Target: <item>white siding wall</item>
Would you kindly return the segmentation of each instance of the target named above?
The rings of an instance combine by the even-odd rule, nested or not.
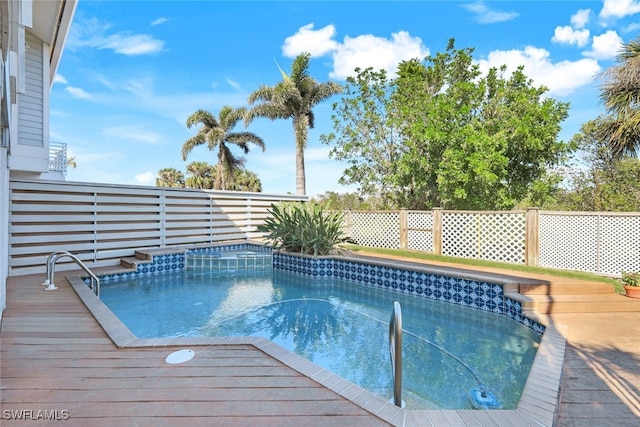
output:
[[[0,316],[6,305],[6,279],[9,274],[8,270],[8,246],[9,202],[9,172],[7,166],[7,148],[0,146]]]
[[[73,253],[90,267],[118,265],[121,258],[132,256],[136,249],[206,244],[210,244],[222,241],[256,239],[262,236],[254,230],[267,217],[269,205],[285,200],[303,200],[299,197],[267,194],[175,189],[135,186],[122,186],[52,181],[11,179],[10,184],[9,268],[10,276],[44,272],[47,255],[55,251],[68,251]],[[65,265],[61,262],[56,269],[75,268],[73,264]]]
[[[45,143],[44,109],[46,104],[43,81],[44,72],[43,65],[43,51],[42,42],[32,35],[27,33],[26,39],[28,47],[25,53],[25,93],[20,94],[18,119],[19,129],[19,144],[40,147],[44,147]]]

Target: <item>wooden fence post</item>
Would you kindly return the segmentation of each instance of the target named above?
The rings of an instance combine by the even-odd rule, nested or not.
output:
[[[443,233],[442,226],[442,208],[438,207],[432,209],[433,228],[433,246],[434,254],[438,255],[442,255],[442,237]]]
[[[406,209],[401,209],[399,212],[399,247],[402,251],[408,249],[408,215]]]
[[[539,212],[538,208],[528,208],[526,212],[525,223],[525,264],[528,266],[539,266]]]

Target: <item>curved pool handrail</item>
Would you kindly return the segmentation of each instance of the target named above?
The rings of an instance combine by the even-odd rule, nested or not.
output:
[[[90,285],[91,288],[98,297],[100,296],[100,282],[97,276],[75,255],[66,251],[58,251],[49,255],[47,259],[46,272],[46,280],[42,285],[48,285],[48,290],[52,290],[57,289],[54,284],[55,264],[59,259],[66,256],[70,258],[89,275],[91,280]]]
[[[402,320],[401,307],[399,302],[395,301],[394,303],[389,325],[389,348],[392,368],[393,386],[393,403],[399,407],[403,407],[402,400]]]

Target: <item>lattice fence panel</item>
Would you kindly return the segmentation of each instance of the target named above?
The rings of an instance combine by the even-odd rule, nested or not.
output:
[[[602,238],[600,262],[600,273],[617,276],[621,275],[623,271],[633,272],[640,271],[640,235],[637,230],[640,230],[640,216],[601,216],[601,234]]]
[[[400,235],[400,221],[399,212],[351,212],[351,238],[357,245],[382,248],[399,249]]]
[[[429,252],[433,252],[434,248],[433,241],[433,216],[431,212],[408,212],[407,217],[408,229],[407,233],[408,241],[408,249],[424,251]]]
[[[540,212],[539,222],[540,266],[581,271],[598,272],[598,217],[594,215],[587,216],[583,215],[553,215]]]
[[[525,212],[491,213],[461,212],[443,212],[442,251],[443,255],[516,263],[525,264]]]

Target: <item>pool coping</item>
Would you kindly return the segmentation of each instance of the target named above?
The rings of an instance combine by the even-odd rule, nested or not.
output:
[[[108,308],[94,293],[79,276],[67,276],[68,281],[76,293],[116,346],[120,348],[205,346],[220,345],[251,345],[287,366],[308,377],[392,425],[404,426],[437,425],[477,425],[553,426],[557,414],[566,346],[566,327],[552,323],[549,317],[529,312],[525,316],[545,326],[544,332],[521,396],[517,408],[510,410],[410,410],[397,407],[392,403],[274,343],[262,337],[186,337],[145,339],[137,338]],[[491,273],[474,273],[467,270],[458,271],[466,277],[478,280],[488,280],[503,284],[511,283],[514,276],[507,280]],[[359,256],[340,258],[380,265],[390,265],[388,261]],[[454,269],[438,267],[438,271],[451,273]],[[421,268],[419,264],[408,262],[412,270]],[[432,268],[422,267],[422,270],[432,272]],[[397,262],[392,264],[397,267]]]

